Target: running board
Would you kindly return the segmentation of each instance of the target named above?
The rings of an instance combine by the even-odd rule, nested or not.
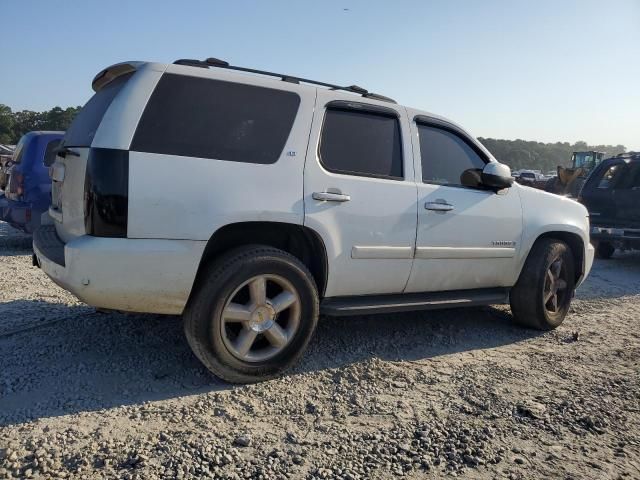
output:
[[[509,288],[488,288],[486,289],[477,289],[437,292],[384,295],[370,295],[326,298],[322,301],[320,307],[321,313],[330,316],[341,316],[371,314],[390,313],[420,310],[429,310],[464,307],[484,306],[494,304],[503,304],[508,302]]]

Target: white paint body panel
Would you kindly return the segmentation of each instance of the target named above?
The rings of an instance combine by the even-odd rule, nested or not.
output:
[[[129,311],[168,314],[181,314],[188,299],[206,242],[179,240],[149,240],[102,238],[80,235],[65,245],[65,267],[50,261],[36,248],[35,252],[39,259],[44,272],[63,288],[69,291],[86,303],[96,307]]]
[[[353,95],[331,91],[319,90],[307,154],[304,182],[305,225],[318,232],[325,244],[328,258],[328,276],[326,296],[355,295],[385,293],[399,293],[403,291],[410,273],[413,260],[406,252],[414,250],[416,218],[416,190],[408,122],[403,108],[392,104],[375,101],[366,102],[396,109],[400,117],[405,177],[403,181],[333,173],[324,169],[318,156],[318,150],[326,103],[335,100],[362,101]],[[319,201],[312,198],[313,192],[330,191],[350,195],[351,200],[343,203]]]
[[[208,240],[215,231],[227,224],[246,221],[266,221],[302,224],[304,215],[303,202],[303,180],[304,160],[315,101],[315,89],[285,82],[278,82],[260,77],[223,71],[217,73],[214,78],[295,92],[300,98],[300,104],[291,132],[278,160],[272,164],[257,164],[138,152],[130,152],[129,201],[128,236],[132,238],[164,238],[198,240]],[[169,65],[167,72],[207,78],[212,76],[210,70],[174,65]]]
[[[516,268],[518,261],[517,253],[521,243],[523,218],[520,197],[516,189],[506,189],[498,192],[461,187],[422,183],[422,166],[418,133],[414,118],[419,115],[442,119],[413,110],[407,109],[411,123],[416,176],[418,187],[418,223],[416,241],[416,257],[406,292],[440,291],[512,286],[516,282],[519,272]],[[449,211],[434,211],[425,209],[425,203],[449,203],[454,208]],[[495,245],[494,242],[508,242],[515,247],[506,249]],[[493,159],[482,145],[474,141],[477,146]]]
[[[491,246],[493,241],[510,241],[519,249],[522,232],[522,212],[518,192],[509,188],[502,194],[463,188],[421,184],[418,188],[418,230],[416,240],[416,258],[406,292],[440,291],[509,286],[514,284],[519,273],[516,269],[518,259],[514,251],[505,256],[505,249]],[[426,210],[423,204],[437,200],[446,200],[455,207],[447,212],[437,212]]]
[[[64,180],[62,221],[54,221],[58,234],[65,242],[66,268],[49,261],[38,251],[44,271],[58,283],[92,306],[155,313],[181,313],[190,295],[197,269],[208,239],[223,226],[244,221],[281,222],[308,226],[320,236],[327,250],[328,275],[326,297],[451,290],[514,285],[535,239],[546,232],[561,231],[579,235],[584,244],[585,277],[594,261],[586,209],[575,202],[516,184],[501,193],[423,184],[418,140],[413,118],[418,114],[446,120],[434,115],[346,93],[231,71],[149,63],[142,65],[108,108],[91,147],[129,149],[137,124],[152,93],[163,72],[237,82],[296,92],[301,100],[295,122],[278,161],[272,166],[137,152],[130,152],[128,234],[126,239],[93,238],[85,235],[83,203],[84,176],[88,149],[80,149],[81,156],[58,159]],[[339,174],[326,171],[318,160],[318,147],[326,103],[335,100],[345,100],[382,106],[397,110],[401,123],[405,178],[401,181]],[[342,203],[313,200],[313,191],[350,194],[350,200]],[[455,206],[451,212],[435,212],[424,209],[424,203],[443,199]],[[484,146],[475,143],[494,161]]]
[[[594,255],[594,249],[590,243],[588,210],[581,204],[571,199],[517,184],[511,189],[517,189],[521,197],[524,221],[523,239],[516,270],[520,271],[532,246],[537,238],[544,233],[557,231],[571,233],[580,237],[585,246],[584,257],[583,274],[580,283],[586,278],[592,266]]]

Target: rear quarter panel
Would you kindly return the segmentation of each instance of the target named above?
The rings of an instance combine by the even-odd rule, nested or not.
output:
[[[302,224],[304,219],[303,194],[303,170],[316,93],[314,88],[226,71],[212,73],[208,70],[174,65],[169,65],[167,72],[243,83],[296,92],[301,99],[294,123],[278,160],[272,164],[257,164],[131,151],[129,158],[129,191],[128,234],[129,238],[169,238],[207,241],[221,226],[242,221],[269,221]]]

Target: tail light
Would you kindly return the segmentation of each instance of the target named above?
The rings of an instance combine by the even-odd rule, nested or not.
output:
[[[84,195],[85,209],[85,230],[88,235],[103,237],[127,237],[128,202],[128,180],[129,160],[128,151],[110,149],[92,148],[89,153],[86,170]]]
[[[16,190],[16,194],[21,197],[24,193],[24,176],[23,174],[18,172],[17,174],[16,172],[16,184],[17,182]]]
[[[15,200],[19,199],[19,197],[23,196],[25,192],[24,185],[25,180],[24,176],[21,172],[13,171],[10,176],[8,189],[9,197]]]

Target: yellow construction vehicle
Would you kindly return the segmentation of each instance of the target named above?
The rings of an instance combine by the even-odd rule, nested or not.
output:
[[[567,195],[573,197],[577,197],[590,172],[605,158],[605,152],[590,151],[572,152],[572,167],[564,167],[559,165],[557,168],[557,176],[549,180],[545,187],[546,191],[562,195]]]

